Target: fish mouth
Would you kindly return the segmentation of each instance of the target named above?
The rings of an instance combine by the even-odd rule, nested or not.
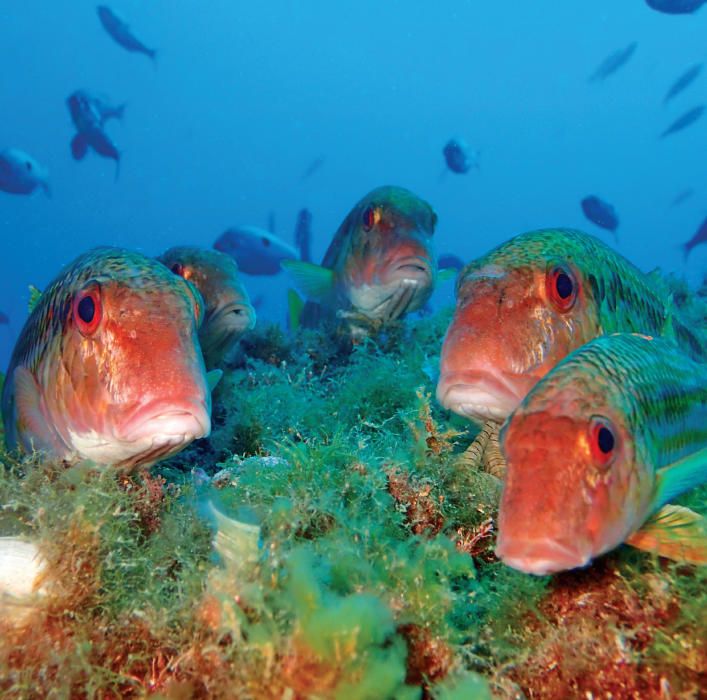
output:
[[[503,538],[500,533],[496,551],[496,555],[507,565],[522,572],[537,575],[546,575],[586,566],[590,560],[590,556],[571,544],[558,541],[549,537],[529,539]]]
[[[156,448],[159,444],[178,446],[209,435],[211,430],[210,413],[204,401],[188,400],[181,406],[177,406],[173,403],[154,402],[137,409],[128,422],[124,425],[120,439],[125,442],[134,442],[151,441]]]
[[[243,332],[254,329],[256,322],[256,314],[254,309],[249,303],[233,303],[223,308],[217,315],[218,322],[222,323],[235,332]]]
[[[408,256],[394,261],[388,268],[385,283],[400,280],[413,280],[421,284],[430,283],[432,279],[432,270],[430,262],[424,257],[416,255],[414,256]]]
[[[437,386],[436,397],[441,405],[457,414],[470,419],[480,421],[492,420],[503,421],[514,411],[524,396],[516,385],[503,375],[486,371],[465,371],[459,372],[442,373]]]

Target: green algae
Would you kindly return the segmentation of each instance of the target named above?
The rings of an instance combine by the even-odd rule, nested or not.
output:
[[[442,411],[433,400],[435,360],[448,313],[355,347],[303,330],[291,341],[274,326],[252,334],[247,355],[228,370],[215,395],[213,437],[143,475],[119,476],[80,465],[71,469],[3,455],[0,473],[1,534],[25,533],[37,540],[49,565],[46,602],[24,628],[8,630],[0,650],[0,689],[6,697],[40,697],[51,689],[60,697],[421,698],[564,697],[597,691],[592,675],[617,693],[643,674],[645,695],[666,681],[675,692],[690,692],[704,663],[705,569],[669,564],[624,546],[585,571],[539,578],[515,572],[494,559],[493,534],[500,483],[490,475],[458,466],[457,457],[473,437],[473,429]],[[217,556],[205,503],[229,518],[259,526],[259,545],[231,543],[233,556]],[[684,496],[681,502],[704,513],[705,487]],[[208,484],[192,467],[217,477]]]

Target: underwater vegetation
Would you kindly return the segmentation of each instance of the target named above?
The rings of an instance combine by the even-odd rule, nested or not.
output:
[[[379,338],[354,345],[339,337],[302,329],[292,338],[274,325],[252,330],[213,393],[212,435],[147,471],[122,474],[80,463],[70,468],[38,457],[0,453],[0,536],[24,536],[38,544],[43,564],[34,599],[23,604],[0,599],[0,692],[4,698],[78,697],[245,698],[690,698],[706,686],[707,570],[620,547],[585,569],[548,577],[527,576],[500,563],[494,553],[500,483],[493,475],[458,460],[477,430],[433,401],[439,341],[452,316],[449,310],[410,325],[398,324]],[[680,497],[678,503],[704,514],[706,486]]]

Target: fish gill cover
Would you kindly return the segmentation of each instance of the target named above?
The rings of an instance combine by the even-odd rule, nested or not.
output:
[[[0,693],[1,697],[310,698],[697,698],[707,682],[706,567],[679,561],[688,541],[703,556],[705,501],[699,430],[667,435],[685,456],[670,482],[671,530],[653,522],[636,540],[669,545],[678,562],[621,545],[582,569],[533,577],[498,560],[499,505],[508,466],[498,423],[477,424],[494,381],[477,393],[472,409],[457,417],[435,399],[443,341],[452,321],[452,271],[475,270],[477,339],[464,328],[457,360],[482,359],[497,347],[537,364],[539,347],[555,362],[604,331],[661,335],[693,358],[703,357],[707,309],[702,161],[694,155],[704,151],[703,1],[469,3],[440,11],[418,0],[401,7],[376,3],[284,4],[64,3],[41,2],[4,13],[3,142],[0,146],[0,354],[8,406],[0,430],[2,445],[24,435],[23,453],[0,446]],[[104,425],[103,396],[165,408],[148,420],[147,447],[117,469],[110,448],[118,432],[82,431],[77,450],[48,450],[40,438],[58,426]],[[131,284],[93,270],[58,301],[51,280],[71,279],[72,262],[98,246],[118,246],[161,280],[137,305]],[[343,221],[357,231],[360,255],[350,299],[339,294],[310,325],[311,293],[331,288],[326,253]],[[191,376],[204,394],[211,434],[193,442],[182,429]],[[651,419],[664,426],[691,400],[657,379]],[[558,247],[541,265],[510,274],[533,250],[519,233],[542,227]],[[594,255],[574,256],[548,226],[595,227]],[[599,297],[599,311],[564,343],[555,330]],[[18,369],[9,361],[15,346],[57,361]],[[429,223],[416,228],[388,210],[411,208]],[[513,260],[483,264],[510,237]],[[72,408],[52,409],[60,375]],[[536,345],[521,340],[536,333],[548,303],[554,310]],[[108,456],[103,467],[84,459],[87,445]],[[371,270],[378,264],[396,273],[386,286]],[[599,452],[613,450],[592,416]],[[532,280],[535,317],[518,279]],[[458,307],[473,310],[473,294],[459,291]],[[562,451],[561,438],[544,431],[553,455]],[[380,191],[399,194],[390,203],[365,198]],[[190,371],[173,371],[188,356]],[[582,201],[596,204],[584,219]]]

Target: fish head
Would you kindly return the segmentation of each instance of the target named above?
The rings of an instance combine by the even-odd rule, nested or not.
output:
[[[234,259],[221,252],[186,246],[170,248],[158,259],[173,272],[193,284],[200,292],[205,304],[204,320],[199,331],[199,338],[207,367],[213,367],[219,364],[222,358],[245,332],[254,328],[256,320],[256,313],[238,273],[238,267]]]
[[[396,318],[422,307],[432,294],[436,272],[436,263],[432,247],[432,239],[437,217],[431,206],[408,190],[397,187],[381,187],[371,192],[359,202],[349,215],[344,225],[348,232],[348,243],[345,254],[341,259],[339,275],[348,300],[355,309],[373,318]],[[397,304],[400,294],[404,292],[404,304]]]
[[[274,275],[281,271],[280,263],[287,259],[298,259],[298,254],[296,250],[274,235],[269,232],[254,226],[242,226],[229,229],[218,238],[213,247],[218,251],[227,254],[233,258],[242,272],[254,275]]]
[[[44,314],[49,324],[58,323],[58,332],[36,375],[50,422],[75,454],[102,464],[129,466],[152,463],[177,452],[193,440],[209,435],[211,402],[197,333],[204,311],[204,303],[195,287],[157,262],[139,254],[119,249],[98,249],[81,257],[65,279],[44,294],[35,313]]]
[[[71,118],[75,126],[78,131],[84,131],[92,129],[99,129],[101,125],[101,115],[96,103],[89,93],[83,90],[77,90],[70,95],[67,99],[67,106],[69,110]]]
[[[28,194],[40,187],[44,190],[47,196],[51,196],[48,169],[42,165],[27,153],[18,149],[7,149],[0,154],[0,178],[3,188],[11,192],[21,194]]]
[[[647,467],[651,462],[641,445],[646,444],[629,423],[630,411],[621,409],[630,399],[622,395],[620,387],[606,377],[598,375],[596,367],[589,364],[580,369],[564,363],[532,391],[500,431],[500,444],[507,462],[507,472],[500,504],[496,553],[507,564],[526,573],[541,575],[584,566],[596,557],[616,547],[643,522],[650,507],[653,479]]]
[[[546,246],[544,231],[537,236],[527,234],[515,238],[463,269],[457,280],[457,305],[442,347],[437,398],[442,405],[458,414],[476,421],[503,420],[515,409],[534,384],[570,352],[597,335],[599,330],[594,300],[585,278],[584,262],[572,254],[572,245],[563,245],[562,237]]]

